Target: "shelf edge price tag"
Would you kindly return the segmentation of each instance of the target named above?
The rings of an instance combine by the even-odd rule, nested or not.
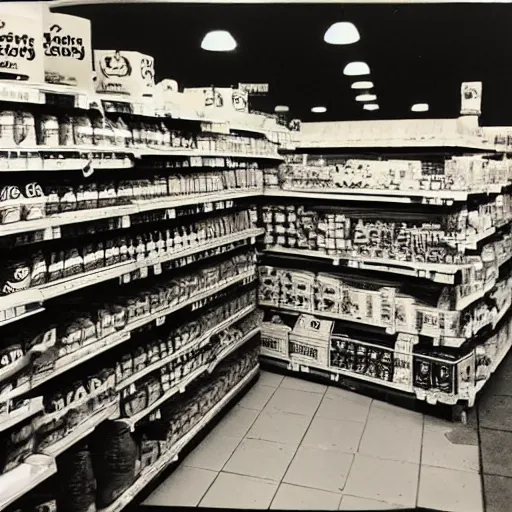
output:
[[[121,228],[126,229],[130,228],[131,224],[131,220],[129,215],[126,215],[121,218]]]
[[[154,273],[155,275],[159,275],[162,274],[162,264],[160,263],[158,263],[154,265],[153,270],[154,268]]]
[[[159,317],[156,320],[156,325],[157,327],[161,326],[165,323],[166,319],[166,315]]]
[[[140,268],[140,277],[143,278],[147,278],[149,273],[148,271],[148,267],[144,266]]]
[[[340,262],[339,258],[333,258],[333,262],[332,260],[333,266],[339,266]]]

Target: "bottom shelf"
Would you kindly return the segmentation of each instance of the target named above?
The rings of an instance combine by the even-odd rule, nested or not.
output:
[[[259,364],[245,376],[220,402],[207,413],[201,421],[184,436],[166,453],[160,457],[154,465],[144,470],[139,476],[132,486],[127,490],[114,502],[110,506],[98,510],[98,512],[117,512],[128,506],[143,489],[172,463],[178,460],[179,454],[186,445],[208,424],[217,416],[224,407],[254,379],[259,372]]]

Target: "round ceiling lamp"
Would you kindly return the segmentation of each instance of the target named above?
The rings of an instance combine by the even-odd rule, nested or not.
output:
[[[217,30],[215,31],[211,31],[206,34],[202,41],[201,46],[203,50],[215,52],[229,52],[235,50],[237,46],[237,44],[234,38],[229,32],[221,30]]]
[[[375,101],[377,98],[378,97],[374,94],[362,94],[355,97],[356,101],[365,102],[371,101]]]
[[[358,82],[354,82],[351,86],[352,89],[370,89],[374,87],[374,86],[373,82],[369,81],[356,81]]]
[[[311,109],[311,112],[316,113],[325,113],[327,111],[326,107],[322,106],[316,106]]]
[[[427,112],[429,109],[429,105],[425,103],[420,103],[412,105],[411,110],[413,112]]]
[[[284,105],[277,105],[274,110],[275,112],[280,113],[284,113],[289,112],[289,107]]]
[[[346,45],[355,43],[360,40],[360,36],[358,31],[354,24],[347,22],[338,22],[331,25],[324,35],[324,41],[329,44],[334,45]]]
[[[379,105],[374,103],[371,103],[363,105],[363,108],[364,110],[373,111],[379,110]]]
[[[350,63],[345,66],[343,73],[347,76],[355,76],[366,75],[370,74],[370,67],[364,62],[356,61]]]

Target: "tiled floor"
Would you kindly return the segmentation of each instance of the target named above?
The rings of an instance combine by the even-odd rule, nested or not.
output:
[[[476,427],[448,423],[333,387],[329,387],[263,371],[260,380],[164,483],[147,500],[145,504],[268,509],[381,510],[420,506],[450,512],[483,512],[478,445]]]

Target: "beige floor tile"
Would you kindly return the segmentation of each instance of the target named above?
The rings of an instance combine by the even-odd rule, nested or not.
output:
[[[279,412],[268,413],[262,412],[254,423],[246,436],[248,438],[266,440],[298,446],[302,439],[306,431],[311,420],[308,416]]]
[[[297,390],[323,394],[327,389],[327,385],[320,384],[297,378],[289,377],[289,376],[284,378],[280,385],[281,388]]]
[[[312,417],[317,409],[322,399],[322,394],[301,391],[286,389],[280,387],[275,392],[265,407],[264,411],[267,412],[276,412],[275,411],[295,414],[299,414]]]
[[[263,385],[276,388],[280,385],[284,378],[284,376],[279,374],[265,371],[261,371],[259,380],[256,385]]]
[[[239,407],[260,411],[264,408],[276,390],[276,387],[271,386],[263,385],[258,382],[237,404],[238,408]]]
[[[345,495],[343,496],[341,501],[339,510],[362,511],[370,511],[377,510],[381,511],[390,510],[394,510],[402,508],[406,508],[400,505],[390,504],[385,502]]]
[[[366,405],[370,405],[373,399],[364,395],[359,394],[355,392],[338,387],[334,386],[328,386],[325,396],[330,397],[341,398],[357,403]]]
[[[329,396],[325,395],[315,416],[328,419],[339,420],[344,420],[361,422],[365,422],[367,418],[370,406],[370,401],[358,401],[336,396]]]
[[[447,512],[483,512],[481,483],[479,474],[472,472],[433,467],[423,465],[421,469],[420,481],[418,497],[418,506],[440,510]]]
[[[318,448],[304,446],[300,446],[293,460],[284,477],[283,482],[300,486],[324,490],[339,493],[343,490],[353,459],[353,455],[333,450],[325,450]]]
[[[268,509],[271,503],[278,486],[277,483],[250,477],[225,473],[221,472],[200,503],[200,507],[244,509]]]
[[[187,457],[183,462],[184,466],[188,466],[216,471],[220,471],[233,453],[241,441],[240,437],[230,437],[221,435],[221,432],[214,431],[204,439]]]
[[[179,466],[147,499],[144,503],[145,505],[160,506],[188,506],[193,507],[197,506],[214,480],[217,476],[217,472],[202,469],[183,466]]]
[[[272,502],[270,509],[287,510],[337,510],[341,498],[341,494],[321,490],[302,487],[282,483],[279,488]]]
[[[380,459],[360,454],[356,454],[343,494],[376,500],[414,508],[416,501],[419,465],[412,463]]]
[[[229,437],[234,437],[243,438],[246,434],[256,419],[260,412],[240,407],[234,407],[218,424],[213,431],[219,435],[223,435]]]
[[[479,461],[479,449],[478,444],[474,444],[472,439],[466,440],[472,444],[462,444],[463,438],[457,435],[458,426],[450,429],[451,428],[425,429],[423,434],[422,453],[422,464],[429,466],[468,471],[473,471],[478,472],[480,468]]]
[[[249,439],[244,439],[235,451],[222,470],[227,472],[277,481],[281,480],[297,448],[292,445],[261,440]]]
[[[413,411],[384,402],[374,400],[371,405],[368,420],[382,425],[386,424],[399,425],[404,428],[423,425],[423,414]]]
[[[335,420],[315,416],[302,442],[302,446],[307,446],[329,450],[337,450],[347,453],[355,453],[358,449],[359,444],[364,430],[364,423],[360,422]]]
[[[375,417],[370,415],[365,428],[359,448],[359,453],[378,458],[415,463],[419,465],[422,445],[422,424],[415,422],[402,426],[399,421],[395,424],[385,423],[380,423]]]

